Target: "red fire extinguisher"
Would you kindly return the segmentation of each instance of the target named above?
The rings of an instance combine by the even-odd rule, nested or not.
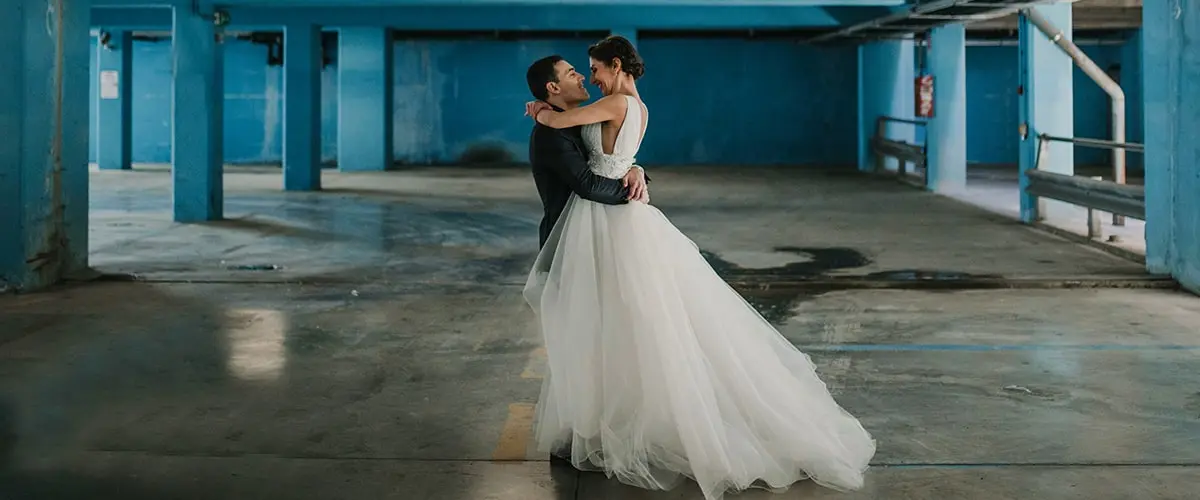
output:
[[[933,100],[934,92],[934,80],[932,75],[921,75],[915,79],[914,87],[915,89],[915,105],[914,109],[917,117],[930,118],[934,117],[934,104]]]
[[[921,34],[917,52],[919,66],[918,75],[914,82],[914,113],[916,117],[925,118],[932,118],[934,114],[934,77],[927,73],[927,62],[931,41],[927,34]]]

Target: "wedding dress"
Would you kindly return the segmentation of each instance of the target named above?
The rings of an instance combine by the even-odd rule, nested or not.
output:
[[[540,320],[549,364],[536,415],[535,436],[541,452],[568,451],[571,462],[580,469],[602,471],[624,483],[648,489],[671,489],[687,477],[698,482],[707,500],[721,499],[725,492],[757,487],[779,489],[808,478],[833,489],[852,490],[862,487],[863,474],[875,452],[875,441],[856,419],[838,405],[816,373],[810,358],[791,344],[711,268],[694,243],[653,206],[637,202],[620,205],[601,205],[573,195],[533,267],[523,293]],[[601,124],[584,125],[582,134],[594,173],[617,180],[632,166],[641,141],[643,113],[638,100],[627,95],[627,113],[612,154],[602,152]]]

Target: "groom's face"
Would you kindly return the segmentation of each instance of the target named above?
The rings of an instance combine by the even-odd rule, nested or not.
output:
[[[555,67],[558,80],[559,94],[565,103],[579,103],[588,100],[590,96],[584,85],[584,77],[576,71],[574,67],[565,60],[558,62]]]

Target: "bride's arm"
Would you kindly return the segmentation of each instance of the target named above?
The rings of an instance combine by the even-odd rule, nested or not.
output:
[[[538,113],[536,118],[539,123],[557,129],[561,129],[588,124],[605,122],[618,119],[624,116],[627,103],[625,99],[620,96],[614,96],[610,95],[603,98],[590,105],[582,106],[574,109],[558,112],[553,109],[547,109]]]

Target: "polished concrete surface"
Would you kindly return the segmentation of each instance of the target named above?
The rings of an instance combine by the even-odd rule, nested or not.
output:
[[[326,498],[539,500],[544,499],[700,499],[694,488],[649,493],[554,465],[530,447],[530,419],[546,364],[539,336],[518,291],[536,249],[539,208],[527,173],[520,170],[427,169],[383,174],[325,174],[326,193],[282,193],[277,169],[227,174],[228,221],[187,226],[169,223],[169,173],[148,171],[93,173],[92,262],[106,278],[37,294],[0,296],[0,495],[1,499]],[[1192,499],[1200,479],[1200,300],[1143,275],[1137,264],[1018,225],[979,209],[890,183],[836,173],[734,168],[653,171],[652,199],[707,252],[710,259],[790,339],[812,356],[837,398],[873,432],[881,444],[864,491],[842,494],[803,483],[781,495],[753,491],[730,499]]]

